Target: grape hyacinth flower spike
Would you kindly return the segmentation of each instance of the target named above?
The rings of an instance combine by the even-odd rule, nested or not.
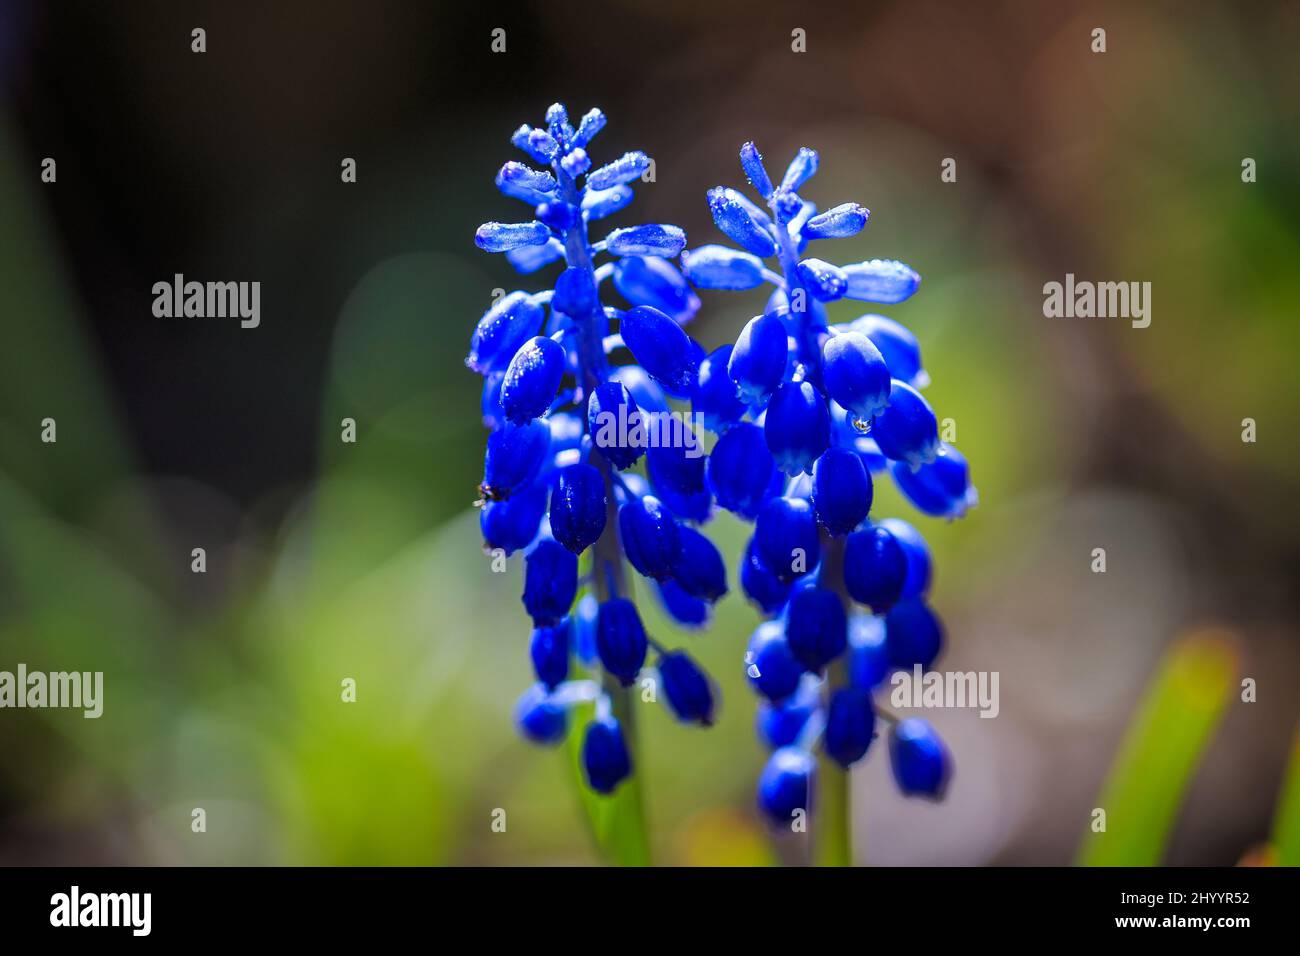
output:
[[[654,223],[613,228],[594,240],[596,224],[627,207],[651,160],[637,151],[596,166],[589,152],[606,119],[596,108],[573,123],[563,105],[554,104],[541,127],[520,126],[510,139],[528,160],[506,162],[495,179],[500,191],[530,208],[520,222],[484,222],[474,237],[478,248],[502,255],[523,275],[558,265],[551,289],[508,292],[486,310],[472,335],[467,365],[483,377],[484,424],[489,430],[481,495],[481,526],[487,548],[525,555],[523,602],[534,626],[528,647],[538,681],[524,691],[515,713],[521,733],[540,744],[557,744],[574,725],[582,738],[577,748],[586,784],[635,816],[640,800],[618,798],[636,783],[635,723],[628,689],[648,665],[655,667],[663,703],[679,721],[708,726],[716,709],[713,683],[686,652],[662,647],[644,627],[631,587],[630,565],[662,599],[670,616],[693,626],[707,620],[711,605],[727,591],[725,562],[697,525],[709,520],[713,499],[697,434],[672,414],[670,402],[698,394],[702,367],[725,388],[715,396],[714,417],[734,422],[746,409],[731,397],[723,357],[707,357],[684,329],[701,305],[698,296],[674,263],[687,241],[678,226]],[[644,862],[643,844],[622,862]],[[631,353],[632,364],[615,364],[613,355]],[[650,483],[634,470],[644,460]]]
[[[918,718],[901,719],[871,697],[893,669],[929,668],[942,651],[943,627],[926,600],[931,578],[930,552],[919,531],[900,519],[872,520],[873,476],[888,470],[904,497],[929,516],[961,517],[977,500],[964,456],[939,438],[937,416],[920,392],[929,384],[915,336],[897,321],[872,312],[832,325],[828,305],[843,300],[895,306],[913,296],[921,281],[916,271],[898,260],[873,259],[841,266],[806,254],[811,242],[856,236],[868,222],[868,210],[850,201],[821,212],[800,193],[817,172],[820,157],[813,149],[800,148],[779,182],[771,178],[753,142],[740,148],[741,167],[761,203],[732,188],[716,187],[706,197],[716,225],[736,247],[707,244],[681,254],[684,275],[698,289],[749,290],[766,284],[773,288],[762,312],[747,323],[734,344],[713,353],[694,400],[705,424],[721,434],[706,469],[716,503],[756,525],[739,569],[743,591],[767,618],[754,633],[745,659],[748,676],[762,699],[760,736],[774,751],[758,783],[758,808],[777,826],[788,827],[799,814],[809,814],[816,835],[822,813],[819,860],[848,863],[846,770],[870,752],[880,718],[889,724],[889,758],[898,787],[906,795],[940,798],[951,773],[951,756],[931,726]]]

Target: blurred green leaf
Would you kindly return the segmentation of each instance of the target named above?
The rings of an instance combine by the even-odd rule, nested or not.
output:
[[[1087,829],[1077,862],[1089,866],[1153,866],[1159,864],[1176,815],[1203,751],[1221,718],[1237,668],[1237,655],[1230,640],[1220,632],[1203,632],[1181,639],[1168,651],[1142,699],[1127,732],[1097,805],[1106,812],[1106,831],[1097,833]]]
[[[1274,821],[1273,842],[1277,852],[1277,864],[1284,866],[1300,866],[1300,727],[1293,738],[1289,762]]]

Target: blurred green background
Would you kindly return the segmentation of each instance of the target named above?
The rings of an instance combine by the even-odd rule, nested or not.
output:
[[[513,130],[556,100],[609,113],[596,161],[639,147],[657,159],[657,179],[615,223],[678,222],[695,245],[718,240],[703,197],[709,186],[742,184],[735,149],[752,137],[777,168],[802,144],[821,150],[822,171],[807,192],[821,207],[856,200],[872,210],[869,228],[833,251],[839,261],[900,257],[925,277],[917,297],[887,312],[919,335],[939,417],[953,417],[982,505],[955,525],[920,518],[881,481],[875,511],[913,519],[936,551],[935,602],[949,628],[945,668],[1001,672],[1001,715],[990,721],[969,710],[929,714],[955,754],[956,778],[942,806],[902,800],[880,748],[853,775],[856,859],[884,865],[1294,861],[1300,782],[1281,795],[1300,706],[1297,354],[1300,350],[1300,9],[1294,4],[859,3],[840,10],[731,2],[445,8],[417,3],[43,4],[4,0],[0,4],[0,554],[0,669],[104,670],[105,713],[0,710],[0,863],[570,864],[596,861],[565,754],[526,746],[511,729],[513,702],[530,679],[517,555],[506,574],[491,574],[472,507],[482,462],[477,379],[461,365],[473,325],[497,289],[542,287],[471,245],[475,225],[519,211],[491,186]],[[658,707],[645,707],[641,769],[657,863],[744,865],[778,859],[750,807],[762,755],[741,657],[756,614],[733,592],[705,633],[675,633],[644,600],[652,634],[688,646],[722,685],[722,718],[707,732],[678,726]],[[179,271],[194,279],[261,281],[263,324],[153,318],[151,286]],[[1042,285],[1065,276],[1152,283],[1152,323],[1042,317]],[[692,331],[709,348],[732,339],[763,298],[709,294]],[[745,529],[725,515],[716,522],[733,570]],[[1105,842],[1087,833],[1096,806],[1121,808]],[[358,183],[340,183],[341,158],[357,158]],[[207,548],[208,573],[190,573],[191,548]],[[207,29],[208,53],[190,53],[191,28]],[[357,444],[339,442],[342,417],[358,421]],[[492,28],[507,29],[507,53],[488,52]],[[40,182],[42,158],[57,159],[57,183]],[[939,181],[943,158],[957,159],[957,183]],[[40,442],[45,417],[57,420],[58,444]],[[1257,680],[1258,701],[1240,702],[1242,678]],[[807,53],[791,52],[791,29],[807,30]],[[1107,573],[1090,573],[1095,547],[1107,549]],[[206,809],[207,833],[190,832],[193,808]],[[356,703],[340,703],[342,679],[357,681]],[[1091,52],[1093,28],[1107,29],[1107,52]],[[1257,182],[1242,183],[1243,158],[1257,161]],[[1242,443],[1242,419],[1257,422],[1257,442]],[[494,809],[507,810],[506,833],[490,829]]]

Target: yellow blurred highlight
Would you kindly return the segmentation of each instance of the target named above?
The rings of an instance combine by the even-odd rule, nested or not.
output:
[[[725,867],[773,866],[776,862],[767,839],[753,818],[728,807],[711,807],[691,815],[678,829],[674,835],[674,855],[679,863],[686,866]]]

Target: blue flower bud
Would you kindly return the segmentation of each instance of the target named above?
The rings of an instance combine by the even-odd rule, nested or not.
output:
[[[843,267],[843,271],[847,277],[848,287],[845,295],[851,299],[886,304],[898,303],[910,297],[919,286],[920,276],[906,264],[893,260],[871,260]]]
[[[942,444],[933,462],[922,465],[914,470],[901,462],[895,462],[890,469],[896,484],[909,501],[925,514],[952,519],[963,517],[967,511],[978,503],[978,493],[970,482],[968,466],[965,457],[951,445]]]
[[[740,333],[727,364],[728,375],[736,385],[738,398],[747,404],[755,405],[767,402],[783,380],[788,362],[789,351],[787,331],[779,316],[770,311],[749,321]]]
[[[610,794],[619,783],[630,775],[632,770],[631,759],[619,722],[613,716],[605,716],[592,721],[587,727],[582,749],[582,762],[589,786],[598,793]]]
[[[764,267],[761,259],[748,253],[718,245],[706,245],[682,253],[681,260],[685,276],[698,289],[746,290],[757,287],[764,281]]]
[[[597,291],[588,270],[579,268],[568,268],[557,277],[551,308],[568,316],[586,317],[598,308],[598,300]]]
[[[487,429],[492,430],[502,426],[506,421],[504,410],[501,405],[501,399],[500,395],[502,383],[504,379],[504,372],[490,372],[485,374],[480,403],[482,422]]]
[[[907,579],[908,567],[907,557],[902,547],[890,532],[879,525],[849,534],[846,540],[843,571],[846,590],[855,601],[870,608],[876,613],[882,613],[898,601]]]
[[[638,410],[644,415],[667,413],[670,409],[667,398],[662,388],[639,365],[630,364],[618,366],[610,371],[609,380],[623,385],[629,392]]]
[[[596,649],[602,665],[606,671],[617,678],[623,686],[629,686],[634,682],[644,663],[648,644],[645,632],[634,604],[625,598],[613,598],[601,604],[598,612],[596,628]]]
[[[677,624],[687,628],[695,629],[707,627],[711,616],[711,605],[706,600],[690,595],[674,580],[670,578],[660,582],[652,582],[653,587],[666,614]]]
[[[588,425],[594,446],[615,468],[624,469],[631,467],[640,457],[644,450],[644,441],[639,441],[636,433],[641,414],[628,389],[619,382],[611,381],[599,385],[591,394],[588,404]]]
[[[799,279],[816,298],[822,301],[832,301],[842,298],[848,289],[848,280],[845,271],[836,266],[816,258],[808,258],[799,262],[797,269]]]
[[[928,722],[919,718],[905,718],[894,727],[890,736],[891,765],[896,782],[905,795],[942,799],[951,773],[950,759],[946,747]]]
[[[475,243],[479,248],[489,252],[504,252],[523,246],[539,245],[547,242],[551,237],[550,230],[542,223],[533,221],[522,223],[510,223],[488,222],[480,226],[476,232]]]
[[[564,253],[563,244],[557,239],[553,238],[546,243],[540,245],[520,247],[506,252],[505,256],[508,262],[521,274],[528,274],[536,271],[560,259]]]
[[[482,375],[492,371],[504,371],[520,346],[537,332],[544,317],[544,309],[525,292],[515,291],[503,297],[481,316],[472,338],[470,354],[466,360],[467,366]]]
[[[943,643],[943,628],[938,618],[920,597],[901,601],[893,606],[885,616],[886,646],[889,662],[892,666],[908,670],[918,664],[924,669],[929,669],[940,654]]]
[[[543,150],[533,145],[531,137],[534,130],[529,124],[523,124],[515,130],[511,137],[511,143],[517,148],[526,153],[535,161],[545,165],[551,161],[550,156]]]
[[[767,747],[773,750],[794,744],[813,712],[813,708],[802,704],[788,703],[784,705],[760,702],[756,712],[756,729],[760,739]]]
[[[771,755],[760,776],[757,791],[758,808],[775,826],[788,827],[798,810],[807,814],[810,808],[810,792],[816,769],[816,760],[806,751],[792,746],[778,749]]]
[[[847,331],[827,337],[823,345],[823,381],[828,395],[861,422],[866,423],[889,404],[891,391],[890,371],[882,354],[869,337],[857,331]]]
[[[777,389],[768,406],[765,418],[764,432],[767,445],[778,468],[789,476],[811,471],[815,461],[830,445],[830,421],[828,408],[822,395],[810,382],[786,382]]]
[[[701,417],[704,428],[719,434],[741,419],[747,413],[747,406],[737,396],[737,386],[730,376],[728,367],[733,351],[732,345],[723,345],[708,355],[700,364],[696,387],[691,394],[692,411]]]
[[[619,510],[618,516],[620,539],[629,562],[640,574],[659,580],[668,577],[679,559],[682,545],[677,524],[673,517],[657,498],[650,494],[629,499]]]
[[[616,256],[650,256],[666,258],[674,258],[680,254],[685,245],[686,239],[684,231],[677,226],[657,224],[646,224],[637,226],[616,229],[609,233],[605,240],[607,251]]]
[[[641,177],[650,165],[649,157],[640,150],[626,153],[618,159],[595,170],[587,176],[586,185],[587,189],[603,190],[631,182]]]
[[[668,315],[679,324],[684,324],[694,317],[700,306],[700,300],[676,267],[665,259],[656,257],[628,256],[615,263],[613,281],[619,292],[633,305],[653,306]]]
[[[525,559],[525,584],[522,600],[529,615],[537,626],[553,624],[567,615],[576,597],[578,564],[576,556],[552,539],[542,538]]]
[[[670,391],[683,392],[692,388],[696,380],[698,369],[697,353],[688,336],[675,321],[663,312],[651,306],[636,306],[624,313],[620,321],[620,331],[624,343],[648,373]]]
[[[766,614],[772,614],[781,609],[787,601],[790,591],[790,585],[781,581],[775,574],[762,563],[755,551],[752,539],[742,559],[740,567],[740,579],[742,588],[747,597],[752,601]]]
[[[548,208],[548,201],[554,198],[552,194],[535,191],[517,182],[505,179],[500,174],[497,179],[498,188],[506,195],[525,202],[536,207],[534,211],[537,221],[546,226],[553,227],[552,223],[537,212]],[[549,238],[543,242],[514,245],[508,245],[503,248],[495,248],[479,243],[480,247],[491,252],[506,252],[508,259],[514,253],[524,250],[537,250],[543,248],[550,242]],[[528,167],[518,163],[509,163],[507,167],[514,166],[532,173]],[[489,223],[480,228],[480,233],[489,226],[501,224]]]
[[[535,215],[538,220],[556,232],[562,232],[576,226],[581,220],[581,211],[574,205],[561,201],[544,202],[536,207]],[[559,239],[552,239],[559,244]]]
[[[710,681],[697,665],[682,651],[674,651],[661,656],[657,666],[667,702],[679,720],[709,726],[713,723],[714,697]]]
[[[806,214],[810,205],[803,200],[791,189],[781,186],[774,191],[771,201],[779,224],[787,227],[787,232],[800,217]]]
[[[882,618],[865,614],[855,614],[850,617],[848,634],[849,646],[848,666],[850,685],[870,691],[880,685],[890,671],[890,667],[885,642],[885,630]]]
[[[861,316],[849,324],[849,328],[866,335],[879,350],[888,368],[891,377],[905,382],[915,388],[920,389],[929,384],[929,377],[923,369],[919,344],[915,336],[903,325],[882,315],[868,313]]]
[[[507,425],[491,433],[488,438],[485,455],[484,478],[479,490],[487,500],[500,500],[508,498],[516,490],[531,481],[541,468],[549,447],[550,433],[546,424],[538,419],[521,426]]]
[[[740,148],[740,159],[743,170],[748,180],[755,190],[765,199],[770,197],[774,188],[768,173],[763,165],[762,156],[753,142],[747,142]]]
[[[830,699],[824,733],[824,750],[837,764],[846,769],[865,755],[874,736],[875,715],[870,691],[850,686],[837,689]]]
[[[522,425],[545,414],[553,401],[565,371],[566,359],[564,348],[549,338],[538,336],[523,345],[510,362],[503,381],[501,397],[503,408],[509,421],[517,425]]]
[[[765,442],[763,430],[749,422],[741,422],[722,435],[714,446],[706,465],[706,477],[719,505],[744,517],[753,518],[765,499],[770,496],[777,473],[774,462]]]
[[[913,468],[934,462],[939,449],[938,424],[935,414],[926,400],[912,387],[896,379],[892,381],[889,406],[876,415],[872,427],[871,435],[882,453],[892,460],[905,462]]]
[[[816,174],[819,164],[819,155],[815,150],[802,146],[787,168],[781,184],[782,188],[789,191],[796,191]]]
[[[841,598],[835,592],[825,588],[805,585],[793,588],[786,614],[786,638],[791,652],[799,663],[809,672],[818,672],[844,652],[847,645],[847,617]]]
[[[746,652],[747,675],[758,691],[771,701],[781,701],[795,693],[799,686],[803,668],[793,654],[780,621],[765,621],[753,632]]]
[[[573,553],[578,554],[597,541],[604,530],[606,522],[607,500],[604,479],[598,469],[587,463],[576,463],[560,468],[551,498],[550,519],[551,530],[556,540]]]
[[[486,502],[480,511],[480,526],[486,547],[490,549],[502,549],[507,556],[528,547],[536,537],[539,525],[546,510],[546,483],[539,481],[530,484],[504,500]]]
[[[500,170],[496,179],[496,185],[505,195],[522,200],[536,206],[555,198],[558,190],[558,183],[550,172],[534,170],[522,163],[512,161],[506,163]]]
[[[763,258],[775,255],[777,251],[775,240],[759,219],[752,214],[749,202],[742,202],[740,196],[733,190],[721,186],[708,191],[707,197],[710,210],[717,226],[726,235],[749,252]]]
[[[574,145],[580,147],[586,147],[604,127],[607,120],[601,109],[593,108],[583,115],[579,123],[578,129],[572,139]]]
[[[569,122],[567,110],[563,104],[553,103],[547,108],[546,116],[548,131],[558,142],[567,142],[573,137],[573,130]]]
[[[931,572],[931,558],[928,546],[921,534],[911,525],[901,519],[889,518],[879,522],[880,526],[890,532],[902,547],[907,559],[908,570],[901,598],[923,596],[929,587]]]
[[[586,214],[589,222],[601,220],[623,209],[632,201],[634,194],[632,189],[625,185],[618,185],[609,189],[599,190],[588,189],[584,192],[581,202],[581,208]]]
[[[712,495],[706,483],[705,469],[707,459],[702,453],[692,454],[679,443],[649,447],[646,454],[647,472],[656,494],[674,515],[685,520],[701,522],[708,520],[712,510]]]
[[[527,689],[518,700],[515,711],[515,719],[520,732],[528,739],[539,744],[555,744],[562,740],[567,730],[567,710],[552,702],[544,685],[534,684]]]
[[[790,582],[814,568],[820,560],[820,547],[817,525],[811,504],[803,498],[774,497],[767,501],[757,515],[754,536],[754,550],[761,563],[783,582]]]
[[[591,168],[591,161],[584,149],[575,148],[561,158],[560,166],[571,179],[576,179]]]
[[[757,710],[756,727],[761,741],[772,750],[795,744],[808,721],[817,709],[818,703],[815,683],[801,684],[795,694],[786,700],[778,703],[761,701]]]
[[[817,519],[831,535],[840,536],[851,532],[867,517],[872,503],[873,487],[871,478],[859,455],[855,452],[839,448],[829,448],[817,460],[814,466],[812,481],[812,501]]]
[[[566,619],[557,625],[538,627],[533,630],[530,642],[530,654],[537,680],[552,690],[567,678],[569,666],[569,623]]]
[[[844,238],[854,236],[864,228],[869,216],[869,210],[855,203],[845,203],[810,218],[801,230],[803,238],[810,240],[833,238]]]
[[[680,543],[678,558],[672,570],[672,577],[687,594],[712,602],[726,594],[727,590],[725,563],[721,554],[714,544],[703,534],[691,527],[683,526],[677,529]]]
[[[548,131],[539,129],[532,129],[527,136],[529,150],[533,155],[542,157],[544,162],[549,163],[555,159],[559,151],[559,145],[554,138]]]

